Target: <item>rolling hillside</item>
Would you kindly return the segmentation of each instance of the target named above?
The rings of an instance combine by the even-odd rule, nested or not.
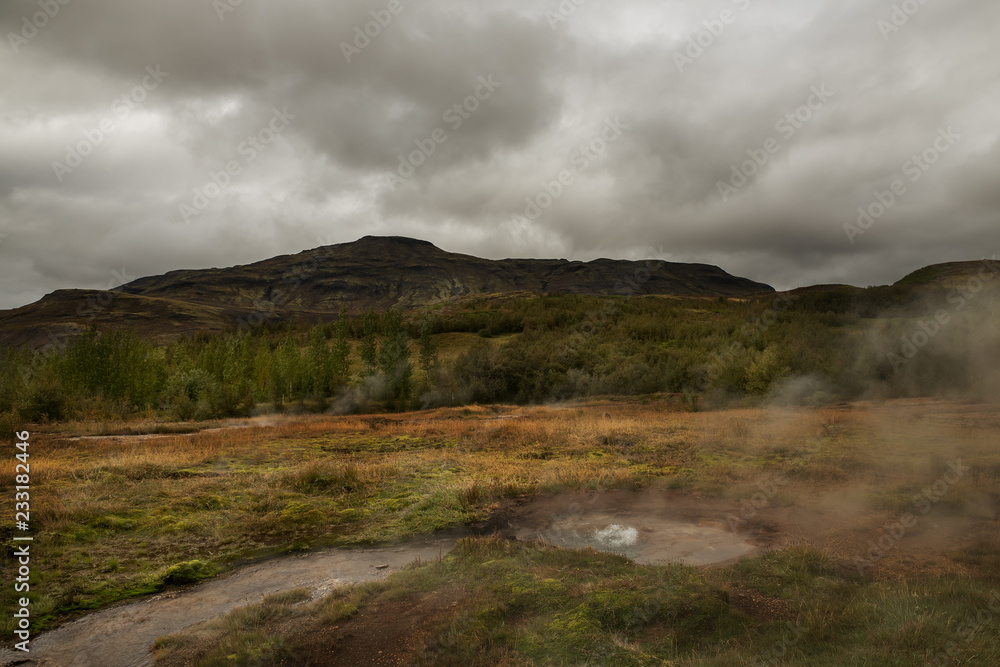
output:
[[[399,237],[365,237],[356,242],[322,247],[232,268],[173,271],[163,275],[141,278],[109,292],[93,290],[59,290],[30,305],[0,313],[0,345],[37,347],[62,337],[74,335],[94,324],[101,328],[113,325],[134,327],[143,336],[159,341],[204,331],[218,331],[248,322],[329,319],[345,308],[354,315],[366,310],[411,309],[446,303],[470,297],[513,293],[603,295],[745,296],[775,292],[770,286],[730,275],[718,267],[708,265],[602,259],[590,262],[538,259],[491,260],[443,251],[429,242]]]

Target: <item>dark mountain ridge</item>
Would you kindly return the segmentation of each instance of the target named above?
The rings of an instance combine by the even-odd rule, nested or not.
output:
[[[714,266],[656,261],[641,262],[601,259],[590,262],[538,259],[491,260],[443,251],[429,242],[401,237],[366,237],[351,243],[322,247],[233,268],[174,272],[140,279],[116,289],[134,295],[180,299],[191,302],[254,308],[264,301],[290,311],[337,313],[343,306],[353,313],[367,309],[412,308],[431,305],[470,295],[516,292],[591,294],[596,295],[623,293],[631,286],[634,293],[692,296],[741,296],[775,291],[770,286],[735,277]]]
[[[84,331],[88,326],[130,326],[155,340],[166,340],[203,331],[221,331],[247,322],[330,319],[345,308],[353,315],[367,310],[414,309],[477,296],[517,293],[564,293],[586,295],[662,295],[716,297],[738,297],[775,292],[771,286],[734,276],[713,265],[603,259],[587,262],[558,259],[518,259],[492,260],[443,251],[429,242],[411,238],[367,236],[355,242],[326,246],[236,267],[171,271],[163,275],[144,277],[112,290],[59,290],[30,305],[0,313],[0,345],[37,347]]]
[[[161,342],[201,332],[219,332],[245,324],[334,318],[344,307],[353,315],[368,310],[413,309],[486,296],[518,294],[651,295],[686,297],[748,297],[773,295],[773,287],[729,274],[716,266],[648,260],[638,261],[599,259],[587,262],[561,259],[516,259],[492,260],[443,251],[429,242],[410,238],[368,236],[354,242],[321,247],[236,267],[171,271],[163,275],[140,278],[114,290],[58,290],[27,306],[0,312],[0,346],[39,347],[75,336],[89,327],[133,326],[142,336]],[[968,262],[927,266],[896,283],[896,289],[917,290],[959,281],[998,265],[994,262]],[[865,291],[847,286],[820,286],[798,289],[846,299]]]

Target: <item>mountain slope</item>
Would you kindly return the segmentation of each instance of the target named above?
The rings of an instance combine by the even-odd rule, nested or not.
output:
[[[255,310],[199,304],[163,298],[155,298],[98,290],[58,290],[32,304],[8,311],[0,311],[0,346],[38,348],[50,345],[61,346],[70,338],[84,332],[92,325],[102,329],[113,327],[131,327],[142,336],[157,343],[166,342],[181,335],[196,333],[200,331],[221,332],[231,328],[242,319],[246,321],[255,314]]]
[[[748,296],[775,292],[770,286],[730,275],[718,267],[700,264],[600,259],[590,262],[538,259],[491,260],[443,251],[429,242],[399,237],[367,237],[355,242],[329,246],[226,269],[182,270],[136,280],[109,292],[90,290],[59,290],[28,306],[0,313],[0,345],[37,347],[62,334],[72,335],[90,326],[131,325],[144,335],[159,340],[268,320],[330,318],[344,307],[353,314],[366,310],[411,309],[475,296],[516,293],[564,293],[590,295]]]
[[[343,305],[355,313],[370,308],[382,310],[394,307],[410,308],[439,303],[463,296],[524,291],[542,293],[555,292],[596,295],[621,293],[627,284],[636,286],[635,293],[693,296],[740,296],[774,291],[769,286],[733,276],[714,266],[653,261],[648,263],[602,259],[589,262],[525,259],[491,260],[446,252],[427,242],[399,237],[366,237],[356,242],[329,246],[233,268],[192,271],[176,271],[161,276],[142,278],[117,289],[126,293],[240,307],[255,307],[264,302],[289,311],[337,313]]]
[[[978,280],[987,284],[1000,276],[1000,260],[992,259],[986,259],[981,261],[971,262],[955,262],[931,265],[918,270],[906,276],[897,282],[895,286],[918,286],[935,285],[948,288],[962,287],[968,285],[969,281]]]

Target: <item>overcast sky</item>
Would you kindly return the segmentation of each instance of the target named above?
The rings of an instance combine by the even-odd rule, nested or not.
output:
[[[62,287],[114,288],[123,280],[177,269],[231,266],[373,234],[426,238],[443,249],[488,257],[643,258],[706,262],[782,289],[816,283],[883,284],[931,262],[978,259],[1000,253],[1000,4],[996,0],[900,1],[855,0],[589,0],[373,0],[242,0],[3,0],[0,11],[0,309],[20,306]],[[885,213],[857,224],[859,206],[878,214]]]

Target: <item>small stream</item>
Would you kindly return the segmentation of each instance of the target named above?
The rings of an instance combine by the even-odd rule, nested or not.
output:
[[[0,650],[0,665],[36,665],[50,667],[145,667],[152,665],[151,644],[162,636],[174,633],[188,626],[226,613],[236,607],[259,602],[265,595],[298,588],[310,588],[317,597],[336,587],[382,578],[417,560],[430,561],[450,552],[465,531],[459,529],[450,533],[383,548],[332,550],[278,558],[248,566],[197,585],[162,593],[137,602],[120,605],[92,613],[33,639],[30,654]],[[758,548],[742,535],[729,531],[718,517],[706,518],[679,511],[676,504],[655,493],[608,492],[592,496],[566,495],[531,498],[514,509],[499,532],[504,537],[526,540],[541,540],[558,547],[574,549],[587,547],[622,555],[642,564],[680,563],[697,566],[726,562],[754,553]]]
[[[48,667],[146,667],[153,664],[149,648],[159,637],[176,632],[190,625],[222,615],[237,607],[258,602],[266,595],[298,588],[310,588],[317,597],[336,587],[383,578],[416,560],[429,561],[448,553],[455,545],[457,534],[417,540],[386,548],[333,550],[278,558],[249,566],[196,585],[162,593],[140,601],[116,606],[89,614],[31,640],[30,654],[0,650],[0,665],[36,665]]]

